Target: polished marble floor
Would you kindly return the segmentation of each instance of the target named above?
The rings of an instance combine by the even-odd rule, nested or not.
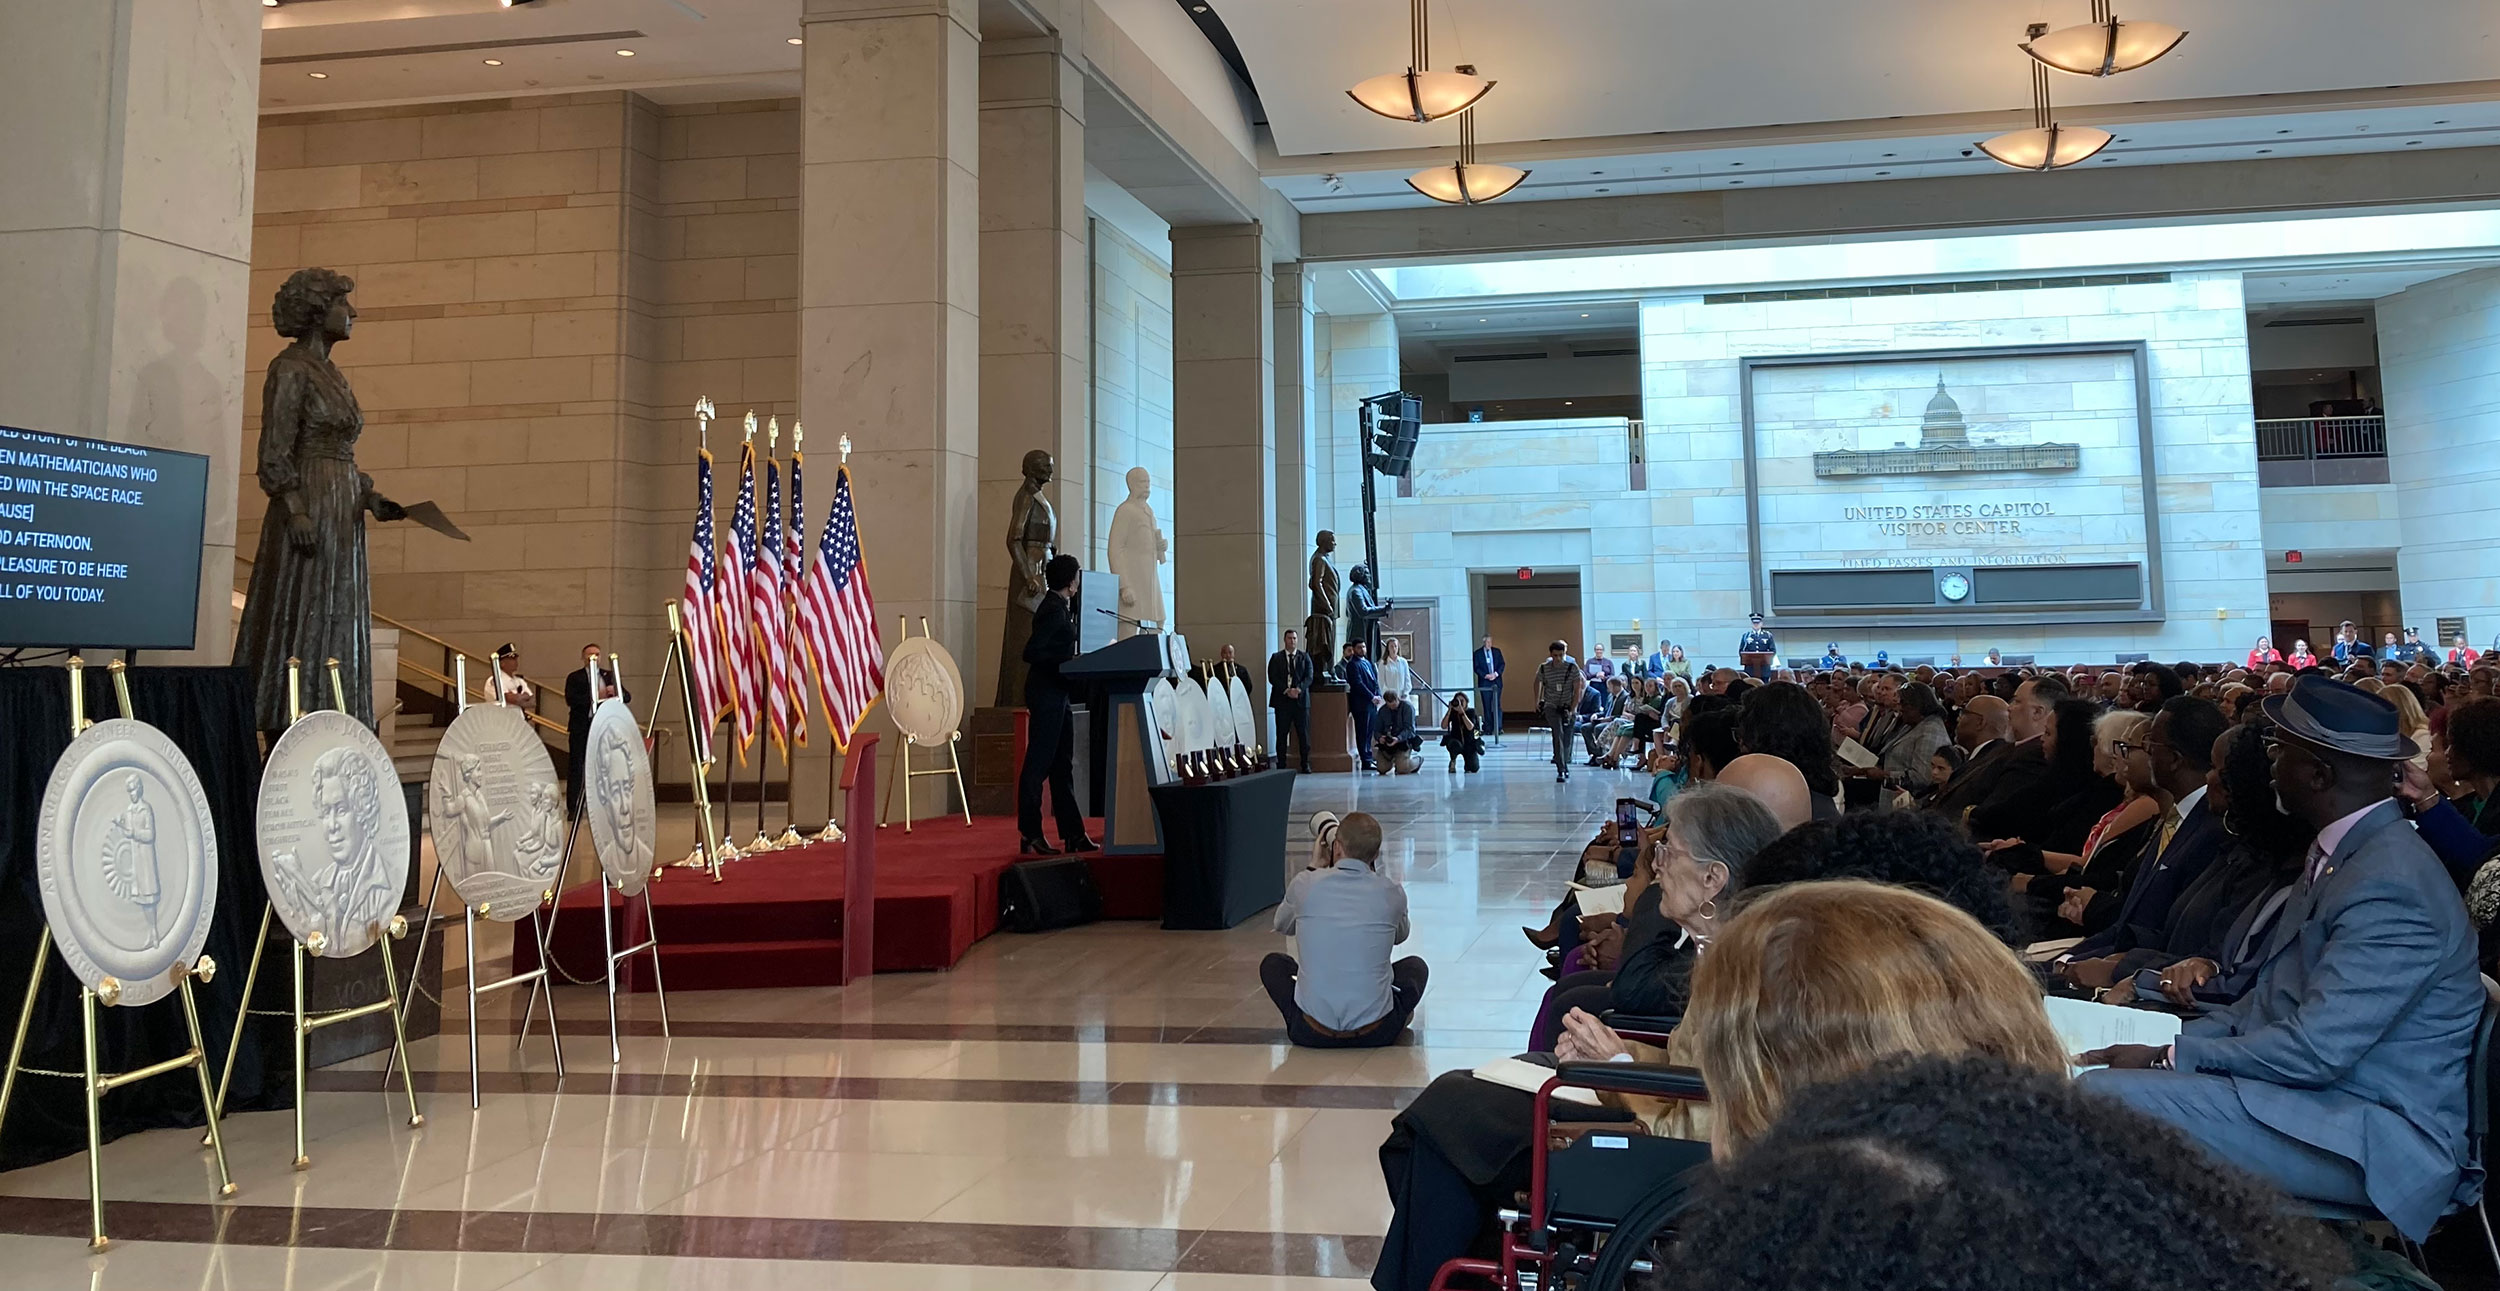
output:
[[[1366,1274],[1388,1216],[1374,1153],[1395,1110],[1438,1071],[1517,1051],[1546,979],[1517,926],[1541,920],[1584,842],[1635,777],[1585,770],[1558,786],[1528,737],[1513,737],[1476,778],[1447,776],[1436,758],[1416,777],[1314,776],[1296,786],[1295,811],[1368,809],[1383,820],[1433,979],[1409,1044],[1376,1051],[1316,1052],[1287,1046],[1253,969],[1282,943],[1260,917],[1227,933],[1175,933],[1132,922],[986,940],[949,973],[881,976],[848,988],[675,995],[667,1039],[649,997],[630,998],[621,1063],[611,1066],[600,993],[573,986],[558,992],[569,1077],[556,1081],[542,1027],[516,1052],[511,1003],[482,1010],[484,1107],[467,1108],[467,1050],[458,1024],[413,1048],[428,1123],[409,1130],[374,1057],[313,1074],[309,1171],[293,1171],[288,1113],[236,1115],[225,1128],[239,1195],[221,1204],[195,1131],[136,1134],[104,1148],[111,1250],[87,1253],[84,1159],[74,1157],[0,1176],[0,1284],[13,1288],[513,1288],[866,1288],[1155,1291],[1347,1290]]]

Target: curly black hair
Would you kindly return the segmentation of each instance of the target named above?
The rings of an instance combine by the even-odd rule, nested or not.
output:
[[[1721,704],[1688,712],[1681,726],[1681,740],[1687,756],[1707,759],[1714,770],[1722,769],[1742,753],[1736,737],[1736,714],[1733,704]]]
[[[2232,727],[2219,773],[2224,800],[2223,822],[2236,843],[2274,861],[2278,870],[2293,871],[2304,861],[2316,828],[2283,812],[2277,804],[2266,737],[2272,730],[2272,723],[2262,720]]]
[[[2500,774],[2500,699],[2483,696],[2450,705],[2446,721],[2445,740],[2450,772],[2456,779]]]
[[[353,278],[325,268],[312,267],[297,270],[284,282],[273,298],[271,316],[274,329],[281,336],[299,338],[317,330],[334,302],[355,290]]]
[[[1792,682],[1770,682],[1746,692],[1740,702],[1736,736],[1744,751],[1777,757],[1797,767],[1812,792],[1827,796],[1839,793],[1838,775],[1833,765],[1832,718],[1804,687]]]
[[[1794,828],[1747,860],[1733,878],[1736,908],[1772,888],[1790,883],[1849,878],[1909,887],[1935,897],[1966,912],[2010,944],[2019,935],[2005,879],[1987,864],[1977,846],[1950,820],[1924,812],[1850,813],[1836,820],[1812,822]]]
[[[2349,1257],[2320,1223],[2298,1217],[2264,1184],[2203,1154],[2176,1131],[2067,1079],[1976,1056],[1903,1059],[1792,1094],[1778,1121],[1735,1160],[1702,1175],[1678,1227],[1673,1259],[1651,1286],[1830,1291],[1954,1288],[1958,1291],[2262,1291],[2327,1288],[2349,1268]]]

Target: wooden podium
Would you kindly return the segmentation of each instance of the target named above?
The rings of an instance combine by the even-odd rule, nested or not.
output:
[[[1107,743],[1102,760],[1105,782],[1102,793],[1105,834],[1100,843],[1108,854],[1152,854],[1164,850],[1149,789],[1170,779],[1158,724],[1144,690],[1153,679],[1168,675],[1174,639],[1158,634],[1137,634],[1073,658],[1060,665],[1061,676],[1072,683],[1102,684],[1108,703]]]
[[[1759,680],[1768,680],[1777,656],[1771,652],[1739,652],[1740,667],[1746,674]]]

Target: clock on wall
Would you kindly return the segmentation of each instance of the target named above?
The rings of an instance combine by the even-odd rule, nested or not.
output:
[[[1966,601],[1971,591],[1971,584],[1967,575],[1958,571],[1944,573],[1938,586],[1941,594],[1946,601],[1959,604]]]

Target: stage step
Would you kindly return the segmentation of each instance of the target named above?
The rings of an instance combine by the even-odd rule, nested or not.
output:
[[[661,946],[661,970],[671,991],[750,989],[760,986],[822,986],[839,984],[842,942],[837,938],[806,938],[802,939],[670,944],[664,940]],[[649,991],[648,971],[633,972],[630,965],[619,965],[627,971],[622,983],[632,990]]]

